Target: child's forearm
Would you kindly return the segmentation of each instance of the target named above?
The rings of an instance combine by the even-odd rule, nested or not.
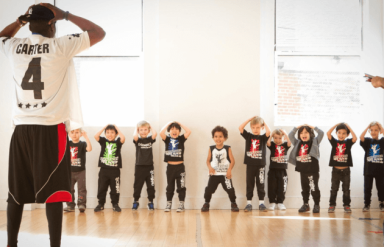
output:
[[[272,136],[270,135],[267,142],[267,146],[270,147],[271,146],[271,142]]]
[[[134,131],[133,136],[134,141],[138,141],[138,132],[137,127]]]
[[[317,127],[312,128],[318,133],[316,134],[318,134],[316,138],[317,138],[319,144],[322,140],[324,135],[324,132],[320,129]]]
[[[266,122],[264,120],[264,125],[266,132],[266,136],[269,137],[270,135],[270,129]]]
[[[329,129],[328,133],[327,131],[327,136],[330,141],[332,138],[332,133],[334,130],[339,124],[337,124],[335,125]]]
[[[284,136],[286,137],[287,141],[287,146],[290,147],[292,143],[291,142],[289,136],[288,137],[287,133],[284,132]]]
[[[108,125],[107,125],[104,127],[99,131],[95,134],[94,138],[98,141],[99,141],[100,137],[100,136],[104,130],[105,130]]]
[[[242,134],[243,132],[245,127],[254,117],[251,118],[242,123],[239,127],[239,130]]]
[[[167,123],[161,130],[160,133],[161,138],[164,140],[166,139],[166,134],[165,134],[168,127],[172,122]]]
[[[87,136],[83,137],[85,138],[87,145],[87,149],[86,147],[87,152],[91,152],[92,150],[92,146],[90,141],[88,137]]]
[[[152,137],[153,140],[155,140],[157,136],[157,132],[151,127]]]
[[[364,142],[366,133],[368,131],[369,127],[369,125],[362,133],[360,136],[360,141]]]
[[[184,136],[187,138],[188,138],[191,133],[191,130],[187,127],[184,125],[180,123],[178,124],[183,128],[185,132]]]
[[[125,136],[119,128],[115,125],[116,130],[117,130],[120,137],[120,142],[123,143],[125,142]]]

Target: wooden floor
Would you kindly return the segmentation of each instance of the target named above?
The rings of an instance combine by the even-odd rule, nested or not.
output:
[[[183,213],[165,213],[161,210],[150,211],[143,209],[135,212],[124,208],[121,213],[116,213],[107,208],[104,212],[94,213],[92,209],[87,209],[86,213],[64,213],[62,246],[66,247],[87,246],[118,247],[129,246],[233,246],[239,247],[244,246],[357,246],[383,246],[383,237],[382,228],[384,213],[380,213],[377,209],[365,214],[359,209],[354,209],[352,214],[344,214],[340,208],[334,214],[328,214],[324,208],[320,214],[315,215],[311,213],[299,214],[296,209],[290,209],[286,211],[262,212],[255,210],[251,213],[240,212],[235,214],[227,210],[212,210],[208,213],[202,213],[198,210],[188,210]],[[40,246],[38,247],[49,246],[48,232],[44,209],[24,212],[19,241],[19,246]],[[6,246],[6,211],[0,211],[0,246]],[[359,220],[359,218],[378,218],[378,220]]]

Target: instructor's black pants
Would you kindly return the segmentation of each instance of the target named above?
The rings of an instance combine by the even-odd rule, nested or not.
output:
[[[262,167],[254,165],[247,165],[246,174],[246,192],[247,200],[252,200],[253,196],[253,191],[255,186],[255,182],[256,180],[256,184],[259,200],[264,200],[265,194],[265,190],[264,186],[265,182],[265,167]]]
[[[110,188],[110,194],[112,205],[117,204],[119,203],[120,191],[120,169],[115,169],[101,168],[99,172],[98,187],[98,192],[97,196],[100,205],[104,205],[106,201],[106,196],[108,189],[109,186]]]
[[[343,206],[350,206],[351,199],[350,196],[350,168],[341,169],[333,168],[332,173],[331,183],[330,206],[336,206],[336,201],[338,190],[339,190],[340,182],[342,182],[343,200]]]
[[[374,175],[365,175],[364,178],[364,201],[365,205],[370,205],[371,201],[372,190],[373,186],[373,181],[375,178],[376,182],[376,186],[378,194],[378,198],[380,202],[383,202],[384,200],[384,175],[382,174],[378,174]]]
[[[206,202],[210,202],[212,197],[212,195],[216,190],[219,184],[221,184],[223,188],[228,194],[229,198],[231,202],[235,202],[236,200],[235,190],[233,186],[232,181],[231,179],[227,179],[225,175],[222,175],[218,176],[210,176],[209,179],[207,187],[205,188],[205,192],[204,197]]]
[[[155,191],[154,170],[154,166],[138,165],[139,166],[135,166],[135,173],[134,188],[134,192],[133,196],[135,201],[138,201],[141,195],[141,193],[144,183],[146,183],[148,198],[148,199],[151,203],[155,197]]]
[[[270,203],[283,203],[285,199],[285,195],[287,188],[288,179],[286,169],[270,169],[268,173],[268,196]]]
[[[176,165],[172,165],[168,164],[166,173],[167,177],[167,186],[166,191],[167,201],[172,201],[173,195],[174,195],[175,185],[175,181],[177,185],[177,192],[179,197],[179,201],[184,201],[185,199],[186,193],[185,178],[186,176],[184,163]]]
[[[310,173],[306,173],[300,172],[301,180],[302,192],[303,200],[304,204],[308,204],[310,194],[312,194],[313,199],[315,203],[315,205],[319,205],[320,201],[320,191],[318,185],[319,178],[319,174],[318,172]]]

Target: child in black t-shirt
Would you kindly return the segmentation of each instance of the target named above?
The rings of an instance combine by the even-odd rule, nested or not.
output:
[[[289,156],[288,162],[296,166],[295,170],[301,173],[300,174],[303,200],[304,203],[298,211],[301,212],[306,212],[310,210],[308,202],[311,193],[315,204],[313,209],[313,213],[320,213],[320,207],[319,205],[321,196],[318,184],[319,178],[319,164],[320,154],[319,147],[324,135],[323,131],[316,127],[306,125],[302,125],[294,128],[289,134],[289,138],[294,146],[294,147]],[[315,131],[318,133],[317,138],[315,135]],[[298,139],[294,136],[298,133]]]
[[[77,182],[78,185],[78,197],[77,204],[80,212],[84,212],[86,208],[86,201],[87,197],[86,182],[85,166],[86,160],[86,152],[91,152],[92,148],[91,144],[86,132],[79,129],[70,131],[69,136],[72,140],[69,142],[71,157],[71,186],[72,202],[67,202],[67,206],[63,211],[71,212],[75,211],[76,204],[74,201],[74,187]],[[80,141],[80,137],[84,137],[87,142]]]
[[[364,205],[363,211],[365,212],[370,210],[371,197],[372,193],[373,181],[375,178],[376,182],[376,186],[378,193],[380,211],[384,212],[384,145],[384,137],[379,139],[380,134],[384,134],[384,130],[381,124],[377,122],[371,122],[367,128],[363,132],[360,137],[360,144],[365,151],[364,164]],[[368,130],[372,138],[365,137]]]
[[[154,210],[153,200],[155,197],[154,165],[153,159],[152,146],[156,139],[157,134],[155,130],[151,127],[149,123],[145,121],[142,121],[138,123],[133,136],[133,142],[136,148],[135,178],[134,183],[134,195],[133,193],[134,200],[132,210],[137,210],[139,205],[138,201],[141,195],[141,191],[143,186],[145,182],[147,187],[148,201],[148,210]],[[148,134],[152,131],[152,135]]]
[[[245,140],[245,149],[244,162],[247,166],[246,173],[246,188],[247,204],[244,210],[248,212],[252,210],[252,204],[253,192],[255,185],[255,179],[259,200],[259,210],[266,211],[267,209],[264,203],[265,191],[264,186],[265,176],[266,154],[266,144],[270,135],[270,130],[268,126],[261,117],[256,116],[249,119],[240,125],[239,129],[241,134]],[[244,129],[249,122],[252,132],[252,134]],[[261,135],[261,131],[265,128],[266,133]]]
[[[210,175],[207,187],[205,189],[205,195],[204,193],[205,203],[200,211],[204,212],[208,212],[212,195],[216,190],[219,184],[221,184],[223,188],[228,194],[229,198],[231,202],[231,212],[239,212],[239,209],[236,203],[236,199],[235,190],[232,183],[232,174],[231,172],[235,164],[235,161],[232,152],[231,147],[224,144],[228,137],[228,130],[221,126],[216,126],[212,131],[212,137],[216,145],[210,146],[208,154],[207,163],[206,161],[209,171],[209,175]]]
[[[357,137],[353,131],[348,124],[344,123],[339,123],[332,127],[327,133],[328,139],[332,146],[332,148],[329,166],[333,166],[331,182],[331,186],[330,205],[328,211],[331,213],[335,211],[336,203],[337,193],[339,189],[340,182],[342,182],[343,198],[343,202],[344,212],[349,213],[351,212],[350,204],[351,200],[350,195],[350,169],[353,165],[351,151],[352,145],[357,141]],[[332,135],[332,133],[335,128],[338,139],[337,141]],[[346,139],[351,132],[352,138]]]
[[[99,142],[101,146],[101,150],[98,165],[101,168],[99,172],[98,187],[98,193],[97,197],[99,202],[98,206],[94,210],[96,213],[104,209],[104,205],[106,200],[106,194],[108,190],[108,187],[110,187],[110,195],[113,207],[113,211],[121,212],[121,208],[118,206],[120,194],[120,170],[122,167],[121,148],[125,141],[125,137],[118,127],[114,125],[107,125],[97,133],[94,137]],[[103,131],[105,132],[105,137],[100,137]],[[119,134],[121,136],[116,139]]]
[[[268,140],[267,145],[271,152],[270,157],[270,165],[268,175],[268,195],[270,203],[268,210],[274,210],[276,203],[279,210],[287,210],[283,203],[285,199],[285,195],[287,188],[288,179],[286,169],[287,169],[288,155],[288,151],[291,146],[290,140],[285,130],[281,129],[275,129],[272,133]],[[283,138],[287,140],[283,143]],[[270,140],[273,138],[273,141]]]
[[[170,122],[161,129],[160,135],[162,139],[165,143],[165,147],[164,162],[168,163],[166,174],[167,176],[167,189],[166,187],[167,204],[164,212],[169,212],[172,207],[172,199],[174,194],[175,186],[175,181],[177,185],[177,191],[179,195],[179,205],[176,212],[180,212],[184,211],[184,202],[186,194],[186,188],[185,181],[186,175],[184,163],[184,144],[188,137],[190,136],[191,132],[188,128],[181,124],[177,122]],[[181,135],[180,136],[181,128],[185,129],[185,134]],[[166,131],[170,133],[167,137]]]

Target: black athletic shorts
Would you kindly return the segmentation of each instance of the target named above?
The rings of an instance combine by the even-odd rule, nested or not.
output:
[[[69,202],[73,200],[70,192],[71,176],[70,151],[68,137],[64,124],[50,126],[36,125],[17,125],[11,139],[9,159],[9,174],[8,178],[9,188],[8,198],[7,202],[20,204],[33,203]]]

